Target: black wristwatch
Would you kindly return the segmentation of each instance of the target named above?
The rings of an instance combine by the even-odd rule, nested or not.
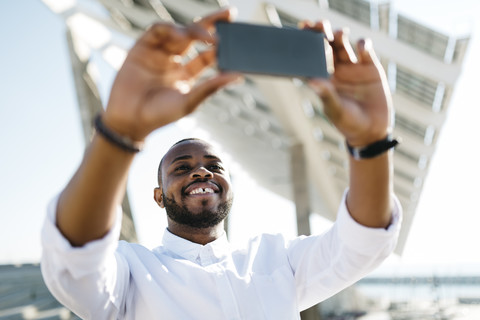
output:
[[[348,151],[355,160],[358,160],[372,158],[378,156],[399,144],[399,141],[396,139],[392,139],[391,135],[388,135],[385,139],[377,141],[373,143],[366,146],[358,147],[353,147],[346,143]]]

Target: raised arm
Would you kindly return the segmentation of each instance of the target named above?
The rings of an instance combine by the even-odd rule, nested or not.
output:
[[[198,75],[215,61],[214,37],[210,34],[216,21],[231,19],[231,10],[226,9],[208,16],[193,24],[185,27],[168,24],[156,24],[143,34],[130,51],[114,82],[106,110],[101,116],[101,120],[107,129],[119,135],[127,137],[138,145],[142,144],[147,135],[154,130],[177,120],[195,110],[199,103],[215,91],[238,78],[236,74],[218,74],[200,83],[193,85]],[[60,196],[57,208],[57,227],[73,246],[81,246],[90,241],[100,238],[106,234],[113,224],[115,217],[115,209],[123,197],[129,169],[135,153],[123,150],[97,133],[87,151],[79,168]],[[184,62],[185,55],[194,41],[201,41],[214,45],[210,48],[191,60]]]
[[[391,131],[392,101],[385,74],[378,59],[375,54],[370,40],[360,40],[357,44],[356,55],[350,44],[347,34],[343,31],[332,32],[330,26],[327,22],[311,23],[306,22],[305,28],[325,32],[330,43],[333,55],[335,71],[330,80],[318,79],[310,80],[310,85],[320,96],[324,104],[325,113],[336,127],[345,137],[347,143],[353,147],[364,147],[386,138]],[[387,227],[391,220],[392,200],[391,196],[392,188],[392,152],[385,152],[375,157],[366,159],[355,159],[350,155],[350,187],[347,197],[347,208],[354,219],[361,224],[370,227]]]

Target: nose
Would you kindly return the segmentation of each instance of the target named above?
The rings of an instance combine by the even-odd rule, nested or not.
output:
[[[212,172],[211,172],[204,167],[202,166],[201,166],[196,169],[197,170],[192,171],[191,177],[194,179],[201,178],[212,178],[213,176]]]

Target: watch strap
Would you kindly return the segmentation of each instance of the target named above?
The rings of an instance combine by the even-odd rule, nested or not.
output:
[[[102,120],[100,112],[94,119],[94,126],[97,132],[112,144],[121,149],[127,152],[132,153],[137,153],[141,151],[143,147],[143,143],[133,141],[133,140],[126,136],[121,135],[117,133],[106,127]]]
[[[392,148],[393,148],[399,144],[399,141],[396,139],[392,139],[391,135],[389,135],[384,139],[380,140],[366,146],[358,147],[353,147],[346,143],[348,151],[355,160],[358,160],[372,158],[378,156]]]

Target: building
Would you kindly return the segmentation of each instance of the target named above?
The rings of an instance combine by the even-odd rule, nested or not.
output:
[[[271,1],[171,0],[155,1],[151,0],[125,1],[101,0],[89,2],[83,1],[59,4],[53,0],[44,0],[51,9],[64,17],[69,30],[69,40],[79,103],[83,118],[86,138],[90,136],[92,115],[101,108],[88,59],[93,52],[100,52],[107,62],[118,68],[121,64],[127,45],[124,38],[134,39],[149,25],[159,20],[185,23],[227,4],[240,8],[237,20],[277,26],[294,26],[302,19],[316,20],[320,17],[330,20],[334,28],[349,26],[352,40],[362,37],[372,38],[377,52],[386,70],[396,106],[396,124],[394,135],[404,140],[395,153],[395,190],[405,210],[405,220],[397,253],[402,252],[440,131],[446,118],[450,99],[460,72],[469,37],[441,33],[409,18],[391,11],[390,1],[341,0],[319,1],[295,1],[281,0]],[[337,205],[348,180],[343,139],[328,122],[322,111],[321,103],[299,79],[248,76],[243,87],[225,90],[208,101],[194,116],[243,167],[263,186],[286,198],[294,200],[299,208],[298,212],[299,230],[308,233],[308,214],[315,213],[334,220]],[[298,170],[305,170],[302,176],[309,179],[297,178]],[[297,169],[296,163],[306,163]],[[304,189],[310,192],[294,192]],[[301,193],[306,199],[299,199]]]

